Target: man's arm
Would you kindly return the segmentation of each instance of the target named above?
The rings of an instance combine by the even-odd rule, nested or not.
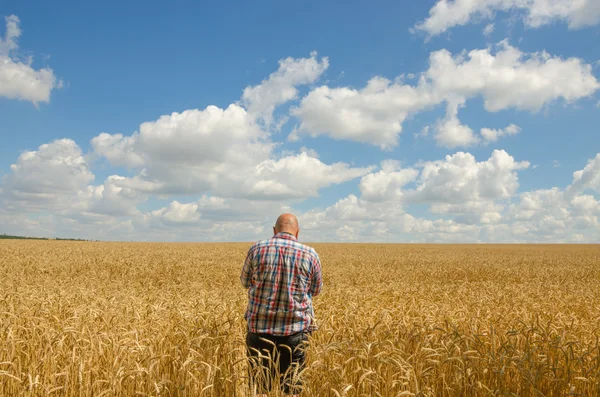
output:
[[[323,284],[322,278],[321,265],[320,260],[318,256],[315,251],[313,262],[312,260],[312,271],[311,284],[309,293],[313,296],[317,296],[321,292]]]
[[[253,261],[254,257],[254,251],[252,246],[248,252],[248,253],[241,272],[240,280],[244,288],[250,288],[252,284]]]

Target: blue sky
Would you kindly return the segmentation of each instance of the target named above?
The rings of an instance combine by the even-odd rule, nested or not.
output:
[[[124,240],[253,240],[267,235],[274,218],[282,211],[293,211],[299,216],[304,238],[312,241],[597,242],[600,237],[600,149],[597,127],[600,123],[600,46],[600,6],[594,1],[509,0],[457,1],[331,3],[238,2],[204,5],[191,2],[163,3],[142,2],[88,4],[77,2],[26,4],[7,0],[0,7],[0,128],[4,143],[0,150],[0,233]]]

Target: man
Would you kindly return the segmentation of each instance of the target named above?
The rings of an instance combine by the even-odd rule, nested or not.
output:
[[[246,341],[250,358],[251,387],[256,386],[260,393],[267,393],[271,388],[271,380],[278,375],[284,394],[297,396],[302,386],[297,374],[305,365],[305,349],[309,334],[316,329],[312,300],[322,290],[322,279],[320,259],[314,249],[298,242],[299,229],[298,220],[294,215],[287,213],[279,216],[273,229],[274,236],[270,239],[257,242],[250,248],[242,270],[240,279],[245,288],[248,288],[248,305],[245,315],[248,325]]]

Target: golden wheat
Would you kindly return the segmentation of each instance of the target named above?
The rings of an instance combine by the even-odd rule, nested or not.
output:
[[[320,328],[313,336],[305,376],[305,396],[600,396],[600,246],[466,246],[422,245],[355,245],[315,244],[323,263],[325,290],[314,302]],[[237,278],[249,244],[152,244],[21,241],[0,241],[0,396],[247,396],[244,310],[247,298]]]

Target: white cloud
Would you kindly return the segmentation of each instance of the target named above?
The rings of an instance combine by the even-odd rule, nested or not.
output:
[[[567,22],[570,29],[575,29],[600,23],[600,4],[595,0],[482,0],[475,1],[469,0],[440,0],[429,10],[429,17],[415,26],[416,30],[424,32],[429,36],[436,36],[456,26],[462,26],[477,20],[492,19],[497,11],[508,12],[506,11],[524,12],[523,17],[526,26],[536,28],[550,23],[557,20]]]
[[[261,223],[265,221],[273,227],[274,219],[281,213],[293,211],[291,207],[285,203],[280,201],[275,201],[255,200],[240,198],[224,198],[204,195],[197,201],[198,207],[203,220],[214,222],[240,222]]]
[[[471,153],[459,152],[453,155],[446,156],[445,160],[423,163],[418,185],[408,198],[414,202],[452,204],[466,204],[473,202],[493,201],[503,199],[509,199],[516,191],[519,185],[517,171],[529,167],[529,162],[525,161],[518,162],[504,150],[494,150],[489,159],[478,163]]]
[[[370,168],[353,168],[344,163],[326,164],[319,160],[313,151],[307,150],[301,153],[276,156],[274,152],[275,146],[270,137],[243,108],[237,105],[230,105],[225,111],[212,105],[204,110],[190,110],[161,117],[157,121],[143,123],[138,131],[131,136],[102,134],[92,139],[92,146],[96,154],[104,157],[115,165],[124,165],[140,171],[137,176],[120,181],[118,185],[149,194],[197,194],[210,193],[224,197],[250,197],[256,199],[300,199],[316,195],[319,189],[359,177],[369,172]]]
[[[112,135],[107,133],[102,133],[92,139],[91,143],[94,150],[95,154],[105,157],[111,164],[133,168],[139,167],[144,165],[144,160],[141,155],[136,152],[135,148],[138,138],[138,134],[135,134],[129,137],[126,137],[121,134],[116,134]]]
[[[438,122],[435,127],[436,131],[435,138],[438,144],[448,148],[465,147],[476,145],[479,141],[478,137],[475,136],[471,128],[462,124],[458,118],[458,109],[465,104],[449,102],[447,106],[447,112],[445,118],[439,121]]]
[[[351,194],[345,198],[341,199],[327,209],[327,213],[333,216],[337,219],[347,221],[373,220],[380,219],[385,217],[386,211],[373,211],[373,205],[369,202]]]
[[[72,203],[78,192],[95,179],[87,164],[78,145],[70,139],[61,139],[40,146],[37,151],[28,151],[21,154],[16,163],[11,165],[11,172],[3,178],[3,188],[1,198],[4,202],[4,208],[20,208],[26,210],[41,208],[53,209],[66,206]]]
[[[361,240],[392,241],[479,241],[483,229],[489,238],[500,229],[505,207],[515,195],[519,186],[517,172],[528,167],[528,162],[518,162],[505,151],[494,151],[488,160],[477,162],[474,156],[468,153],[459,152],[442,160],[426,162],[403,168],[394,160],[384,161],[380,169],[363,177],[360,182],[361,196],[349,195],[324,210],[313,210],[303,215],[310,236],[323,240],[341,238],[348,240],[356,238],[350,231],[357,233]],[[404,211],[415,205],[429,205],[430,214],[451,217],[455,219],[429,219],[417,218]],[[337,230],[341,232],[320,237],[318,231]]]
[[[40,217],[36,219],[31,219],[25,214],[4,213],[0,207],[0,233],[4,233],[12,235],[36,237],[40,237],[45,238],[56,235],[54,227],[48,223],[48,217]]]
[[[74,215],[78,213],[87,216],[103,215],[110,216],[131,216],[139,213],[137,206],[147,198],[145,195],[139,194],[136,190],[129,187],[120,186],[120,183],[127,179],[116,175],[111,175],[105,180],[104,184],[97,186],[88,186],[84,189],[80,190],[78,194],[78,199],[74,204],[72,210],[68,212]]]
[[[512,136],[517,134],[521,132],[521,128],[515,124],[511,124],[503,129],[498,129],[482,128],[480,133],[486,144],[492,142],[496,142],[499,138],[507,136]]]
[[[344,225],[335,231],[338,238],[342,241],[354,241],[358,239],[359,237],[358,233],[351,227],[347,225]]]
[[[487,25],[486,26],[483,31],[483,34],[486,36],[488,36],[492,34],[494,30],[494,25],[495,24],[491,23]]]
[[[296,99],[298,94],[296,86],[309,84],[313,83],[325,72],[329,65],[328,58],[317,59],[317,52],[312,52],[310,58],[304,58],[296,59],[289,57],[279,61],[279,69],[258,85],[246,88],[243,93],[241,103],[245,106],[249,113],[263,119],[268,127],[273,121],[273,113],[276,107],[286,102]]]
[[[24,231],[32,231],[37,225],[46,232],[46,237],[55,235],[64,229],[71,238],[76,230],[81,231],[80,224],[100,224],[107,229],[128,220],[118,221],[115,217],[130,217],[138,214],[137,206],[147,198],[134,190],[118,186],[125,178],[117,176],[109,176],[103,184],[98,186],[90,185],[95,179],[79,146],[71,139],[61,139],[40,146],[37,151],[28,151],[21,154],[15,164],[11,165],[11,170],[3,179],[0,191],[0,213],[4,212],[7,221],[27,219],[27,228],[21,229],[17,227],[10,228],[15,232]],[[90,236],[100,237],[102,235],[86,229]],[[40,218],[48,220],[43,225],[39,223]],[[38,236],[40,233],[32,233],[26,235]],[[111,238],[109,233],[101,238]],[[41,215],[48,212],[53,215]],[[33,215],[35,218],[26,218]]]
[[[251,240],[268,235],[274,219],[282,212],[298,212],[304,239],[325,240],[406,241],[591,241],[599,237],[600,154],[573,175],[573,182],[566,187],[519,193],[519,173],[530,166],[499,149],[478,161],[472,153],[458,152],[435,161],[422,161],[405,167],[397,160],[384,160],[379,167],[356,167],[344,162],[326,163],[314,150],[304,147],[298,151],[282,150],[268,130],[274,108],[297,97],[297,85],[316,81],[328,64],[326,58],[319,62],[313,54],[310,59],[281,61],[280,69],[258,86],[247,89],[248,96],[224,109],[214,106],[174,113],[140,125],[131,135],[101,133],[91,141],[93,154],[115,166],[128,167],[128,176],[113,175],[96,185],[88,164],[78,145],[69,139],[58,140],[21,155],[4,178],[0,194],[0,225],[6,230],[18,230],[31,235],[37,230],[64,236],[112,239],[187,240]],[[447,115],[430,129],[441,146],[454,147],[488,143],[521,132],[513,123],[502,129],[482,128],[479,135],[459,121],[458,110],[467,100],[481,96],[489,112],[511,108],[534,111],[559,99],[569,103],[593,93],[600,87],[589,66],[579,59],[562,59],[543,53],[525,54],[503,42],[496,50],[491,48],[453,55],[444,50],[431,53],[430,66],[412,86],[399,78],[393,81],[376,76],[362,89],[319,87],[311,91],[291,112],[301,121],[293,136],[325,134],[337,139],[351,139],[388,149],[397,145],[403,122],[413,114],[444,104]],[[295,211],[293,205],[309,197],[318,197],[320,189],[359,178],[360,194],[350,194],[325,208],[315,208],[304,213]],[[139,205],[154,196],[169,203],[157,209]],[[418,217],[410,213],[415,208],[429,209]],[[273,89],[286,91],[271,97]],[[7,49],[14,44],[2,42]]]
[[[589,160],[584,169],[574,172],[572,184],[568,188],[569,193],[576,193],[583,192],[590,189],[600,193],[600,152],[594,158]]]
[[[591,195],[575,196],[572,200],[568,199],[569,195],[565,191],[557,188],[543,190],[537,190],[521,194],[518,201],[509,208],[505,217],[507,222],[511,222],[512,229],[516,237],[523,240],[538,241],[571,241],[574,234],[584,236],[583,240],[595,242],[600,235],[600,224],[598,220],[598,215],[600,208],[597,201]],[[581,237],[574,240],[582,240]]]
[[[304,238],[310,241],[356,241],[405,242],[444,242],[477,241],[479,226],[458,223],[452,220],[442,219],[431,219],[418,218],[402,212],[395,207],[390,208],[389,202],[384,208],[380,203],[364,202],[352,195],[323,210],[313,210],[300,215],[301,227],[303,231]],[[340,211],[340,207],[344,207],[344,211]]]
[[[329,165],[323,163],[318,158],[310,156],[305,152],[299,154],[285,157],[275,160],[266,160],[256,165],[253,175],[249,175],[245,180],[247,195],[253,198],[269,198],[274,199],[297,198],[304,198],[310,196],[317,196],[317,191],[324,187],[345,182],[362,176],[370,171],[372,167],[354,168],[345,163],[336,163]]]
[[[537,111],[547,104],[560,98],[569,103],[591,95],[600,88],[600,84],[592,73],[592,66],[577,58],[562,59],[543,52],[526,54],[504,41],[498,46],[498,50],[494,55],[490,49],[475,50],[453,57],[446,49],[432,53],[430,57],[430,67],[426,74],[433,83],[435,89],[446,94],[466,98],[481,96],[488,111],[494,112],[510,108],[533,111]]]
[[[393,82],[381,77],[372,78],[363,89],[322,86],[310,91],[290,113],[300,120],[299,126],[290,134],[290,140],[298,140],[301,135],[319,136],[325,135],[335,139],[349,140],[376,145],[384,149],[390,149],[397,145],[403,122],[411,115],[427,110],[446,101],[447,115],[437,126],[437,142],[445,146],[451,147],[475,145],[479,139],[468,126],[462,125],[458,119],[457,111],[459,106],[472,98],[482,97],[486,110],[494,112],[512,108],[534,112],[555,101],[561,99],[568,103],[590,96],[600,88],[600,84],[592,73],[592,66],[577,58],[564,59],[544,53],[524,53],[504,41],[499,44],[495,51],[489,48],[471,51],[453,56],[448,50],[442,50],[431,53],[429,67],[414,86],[405,84],[400,77]]]
[[[381,170],[377,172],[368,174],[361,179],[360,184],[360,188],[363,199],[371,201],[377,201],[388,200],[393,198],[398,199],[403,196],[403,188],[408,184],[414,181],[417,177],[419,173],[415,168],[408,168],[402,169],[399,162],[391,160],[387,160],[382,163]]]
[[[226,199],[218,197],[204,195],[197,201],[186,203],[173,201],[163,208],[142,214],[134,218],[133,225],[136,231],[150,240],[197,241],[250,241],[267,237],[276,218],[280,213],[292,211],[290,207],[278,202],[271,202],[240,199]]]
[[[469,201],[463,204],[449,204],[443,203],[432,204],[430,209],[431,213],[437,214],[450,215],[454,216],[454,220],[458,223],[472,225],[481,225],[498,223],[502,218],[503,205],[495,203],[493,200],[484,200],[480,201]]]
[[[417,138],[424,137],[428,137],[430,133],[431,129],[431,126],[427,125],[423,127],[420,132],[414,134],[414,137]]]
[[[518,162],[504,151],[495,151],[488,160],[476,162],[472,154],[459,152],[442,160],[423,163],[405,169],[422,169],[413,187],[400,182],[404,186],[400,194],[390,194],[382,201],[381,196],[375,197],[350,195],[325,209],[315,209],[300,215],[307,239],[319,241],[353,240],[368,241],[445,242],[596,242],[600,237],[600,201],[593,195],[580,193],[586,189],[597,189],[596,179],[600,174],[600,154],[590,161],[583,170],[575,172],[573,184],[564,189],[556,188],[519,193],[517,172],[527,167],[528,162]],[[381,170],[365,176],[362,180],[374,180],[387,181],[386,174],[393,176],[401,169],[397,161],[383,165]],[[430,215],[445,217],[436,219],[419,218],[404,212],[413,204],[430,204]]]
[[[311,91],[307,96],[303,98],[299,106],[291,110],[292,115],[300,119],[301,124],[291,135],[292,140],[298,139],[300,134],[307,134],[311,136],[327,135],[335,139],[347,139],[379,146],[383,149],[390,149],[398,144],[398,136],[402,130],[402,124],[409,114],[421,110],[439,103],[441,99],[424,85],[420,85],[416,87],[404,84],[400,81],[393,82],[381,77],[375,77],[368,82],[367,86],[360,90],[347,87],[337,88],[322,86]]]
[[[450,213],[452,208],[460,208],[457,213],[465,213],[469,207],[474,212],[485,212],[496,211],[495,202],[510,199],[519,187],[517,172],[529,167],[529,162],[516,160],[504,150],[495,150],[487,160],[478,162],[471,153],[459,152],[447,156],[442,160],[422,162],[402,169],[397,161],[389,160],[383,162],[380,170],[366,175],[360,180],[361,200],[375,203],[389,201],[405,204],[424,204],[437,205],[434,213]]]
[[[200,219],[200,215],[198,212],[198,203],[193,203],[183,204],[176,201],[172,201],[169,206],[152,212],[152,216],[160,218],[162,222],[179,225],[189,223],[194,224]]]
[[[120,183],[126,186],[149,193],[174,194],[202,193],[233,178],[241,172],[269,158],[273,145],[268,139],[268,135],[257,125],[244,109],[237,105],[231,105],[224,110],[214,106],[210,106],[203,110],[195,109],[163,116],[153,122],[145,122],[140,125],[139,131],[130,136],[102,134],[92,139],[91,143],[95,153],[106,158],[112,165],[124,165],[140,171],[137,177]]]
[[[153,166],[168,167],[192,166],[196,167],[209,166],[224,162],[242,163],[246,161],[250,162],[267,157],[272,144],[266,142],[268,136],[253,120],[241,106],[231,105],[226,109],[221,109],[215,106],[209,106],[203,110],[194,109],[162,116],[156,121],[141,123],[139,131],[130,136],[102,134],[92,139],[92,147],[96,153],[107,158],[111,163],[136,168]],[[148,173],[159,172],[159,170],[147,169]]]
[[[18,49],[17,39],[21,36],[20,21],[18,17],[14,15],[10,15],[12,16],[5,17],[6,25],[6,30],[5,37],[0,39],[0,56],[8,56],[11,51]]]
[[[12,15],[6,18],[6,32],[4,38],[0,37],[0,95],[10,99],[16,99],[29,101],[36,105],[41,102],[49,102],[52,90],[62,87],[62,82],[56,78],[51,68],[43,68],[36,71],[31,65],[31,59],[24,61],[19,60],[16,54],[18,48],[17,39],[21,36],[20,21],[16,15]]]
[[[111,175],[101,186],[90,186],[92,177],[79,148],[70,140],[61,140],[41,147],[37,151],[24,153],[4,181],[5,191],[14,192],[14,180],[21,181],[22,171],[46,172],[40,179],[51,181],[52,189],[44,189],[24,202],[21,195],[16,200],[20,207],[2,205],[0,217],[4,232],[36,235],[126,240],[198,241],[221,240],[250,241],[269,234],[274,219],[282,212],[297,212],[301,222],[302,238],[315,241],[396,241],[435,242],[496,241],[591,242],[600,237],[600,202],[593,192],[600,191],[600,154],[590,160],[583,169],[574,173],[572,184],[563,189],[557,188],[518,193],[518,172],[528,167],[528,162],[518,162],[506,152],[495,150],[487,160],[477,161],[472,154],[459,152],[436,161],[422,162],[403,168],[397,160],[383,161],[379,169],[364,175],[359,184],[361,196],[349,195],[324,209],[314,209],[302,214],[280,200],[256,200],[241,197],[227,198],[206,194],[196,201],[185,202],[174,200],[162,208],[142,213],[136,207],[147,197],[139,191],[122,186],[126,178]],[[274,159],[268,170],[279,176],[279,169],[307,169],[324,167],[307,154],[301,153],[293,167]],[[415,205],[429,205],[429,213],[420,218],[407,213]],[[52,215],[26,216],[23,211],[51,211]],[[1,196],[5,203],[15,199],[13,194]],[[296,178],[293,172],[285,170],[283,178]],[[24,183],[18,191],[30,190],[30,183]],[[269,176],[258,173],[260,179],[269,180]]]
[[[589,215],[600,214],[600,201],[596,200],[594,196],[590,195],[582,195],[576,196],[570,201],[570,203],[573,209],[577,214],[582,215]]]
[[[163,116],[154,121],[142,123],[139,130],[130,135],[102,133],[91,140],[92,152],[88,157],[97,160],[104,157],[111,165],[127,167],[133,176],[112,175],[99,185],[92,184],[94,177],[78,145],[67,138],[40,146],[38,151],[23,153],[6,177],[0,190],[3,216],[13,216],[20,211],[35,213],[53,212],[51,230],[72,230],[99,236],[91,225],[100,225],[107,230],[120,226],[132,233],[156,226],[157,232],[149,232],[148,238],[180,239],[183,235],[172,232],[173,225],[182,223],[205,238],[214,238],[203,231],[213,230],[217,239],[224,236],[241,237],[228,226],[234,224],[249,232],[257,229],[251,223],[278,215],[273,211],[292,210],[284,203],[289,200],[301,200],[318,195],[319,189],[360,177],[371,171],[373,167],[354,167],[342,162],[325,164],[315,151],[304,147],[299,152],[277,151],[279,145],[271,140],[270,133],[257,121],[257,117],[238,104],[232,104],[226,109],[210,106],[202,110],[194,109]],[[172,195],[203,196],[200,200],[187,203],[176,200],[164,208],[143,213],[137,207],[152,196],[164,199]],[[265,83],[267,87],[280,77],[291,78],[295,85],[299,80],[291,72],[312,60],[282,61],[282,68]],[[117,232],[109,238],[124,237]],[[326,67],[326,59],[318,65]]]
[[[402,195],[390,195],[386,201],[372,200],[351,195],[324,209],[315,209],[300,215],[308,239],[322,241],[338,240],[426,242],[597,242],[600,237],[600,201],[594,195],[579,193],[584,187],[576,183],[584,178],[594,186],[595,178],[600,172],[596,167],[596,159],[591,159],[585,169],[574,173],[574,183],[565,189],[557,188],[530,191],[517,194],[516,171],[524,168],[527,164],[516,162],[506,153],[496,150],[488,160],[477,163],[466,153],[458,153],[443,160],[416,165],[412,169],[423,168],[415,189],[405,188]],[[419,218],[403,211],[411,205],[430,203],[430,215],[445,217],[435,219]],[[395,173],[398,165],[388,170]],[[381,171],[373,174],[381,176]]]
[[[414,204],[431,204],[433,213],[456,214],[496,212],[500,210],[497,205],[497,201],[505,201],[513,197],[519,186],[517,171],[529,168],[529,163],[525,161],[519,162],[503,150],[495,150],[487,160],[478,162],[472,154],[461,152],[446,156],[443,160],[424,162],[404,169],[395,161],[384,161],[380,170],[364,176],[360,181],[361,196],[360,200],[377,203],[393,201],[401,205]]]

